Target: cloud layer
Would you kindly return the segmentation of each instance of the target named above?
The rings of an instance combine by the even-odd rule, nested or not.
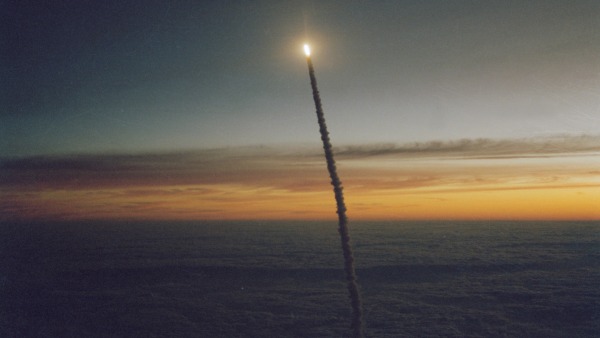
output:
[[[69,218],[157,217],[162,218],[326,218],[331,216],[324,205],[331,206],[330,188],[321,153],[317,147],[276,148],[260,147],[242,147],[165,153],[54,156],[5,159],[0,162],[0,207],[5,218],[14,219],[46,217]],[[556,203],[574,208],[569,217],[598,218],[599,213],[591,211],[593,203],[597,203],[600,184],[600,136],[583,135],[548,138],[500,140],[484,139],[426,143],[343,146],[336,150],[341,178],[348,193],[349,210],[354,217],[373,218],[484,217],[477,208],[488,210],[489,217],[499,218],[493,207],[481,205],[482,201],[511,204],[506,217],[525,217],[519,206],[527,204],[535,208],[536,203],[556,207]],[[549,211],[539,205],[528,217],[542,217]],[[545,196],[552,196],[552,201],[541,202]],[[509,203],[509,195],[518,199]]]

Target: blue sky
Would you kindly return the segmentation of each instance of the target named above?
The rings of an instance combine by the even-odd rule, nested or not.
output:
[[[318,144],[319,138],[302,45],[306,40],[313,45],[313,57],[332,140],[336,144],[394,143],[471,138],[516,138],[571,134],[598,134],[600,118],[600,2],[579,0],[575,1],[392,1],[388,2],[330,1],[249,2],[137,1],[97,3],[93,1],[54,1],[43,5],[33,2],[2,2],[1,74],[0,155],[9,157],[45,154],[140,152],[254,145]]]

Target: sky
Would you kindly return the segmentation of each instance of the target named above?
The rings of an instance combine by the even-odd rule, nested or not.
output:
[[[350,218],[521,219],[600,219],[600,102],[600,3],[594,0],[552,1],[157,1],[4,1],[0,1],[0,209],[5,219],[158,218],[192,219],[335,218],[333,199],[320,149],[320,140],[302,44],[309,42],[325,113],[347,198]]]

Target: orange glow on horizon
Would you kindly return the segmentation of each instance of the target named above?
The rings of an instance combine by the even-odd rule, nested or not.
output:
[[[126,189],[59,191],[41,191],[34,194],[28,194],[27,198],[15,201],[21,208],[22,218],[68,220],[99,219],[212,220],[269,219],[293,220],[336,219],[335,204],[328,189],[317,192],[292,192],[280,189],[231,185],[212,186],[174,186],[139,188],[134,191]],[[357,220],[380,219],[441,220],[445,219],[482,220],[600,220],[600,189],[592,187],[553,189],[473,191],[440,193],[431,193],[410,189],[372,191],[346,188],[349,218]]]
[[[160,220],[294,220],[337,219],[334,200],[321,156],[296,155],[284,152],[244,151],[212,152],[197,154],[168,155],[164,159],[143,157],[137,163],[135,158],[109,158],[115,163],[113,172],[64,170],[52,162],[49,168],[38,169],[39,165],[3,171],[4,180],[0,182],[0,212],[4,221],[19,220],[151,219]],[[349,152],[338,157],[338,169],[344,185],[348,217],[352,220],[384,219],[437,220],[600,220],[600,154],[530,158],[512,157],[496,159],[460,158],[442,155],[409,157],[403,153],[398,156],[354,156]]]

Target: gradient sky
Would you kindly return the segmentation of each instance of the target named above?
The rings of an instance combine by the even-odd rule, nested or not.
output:
[[[346,188],[351,217],[366,218],[569,218],[600,219],[599,175],[600,131],[600,1],[259,1],[56,1],[42,3],[38,1],[0,1],[0,72],[0,211],[8,218],[160,217],[171,218],[316,218],[336,216],[322,205],[334,207],[326,172],[315,158],[320,142],[302,47],[303,42],[311,42],[315,68],[334,148],[366,151],[339,156],[340,174]]]

